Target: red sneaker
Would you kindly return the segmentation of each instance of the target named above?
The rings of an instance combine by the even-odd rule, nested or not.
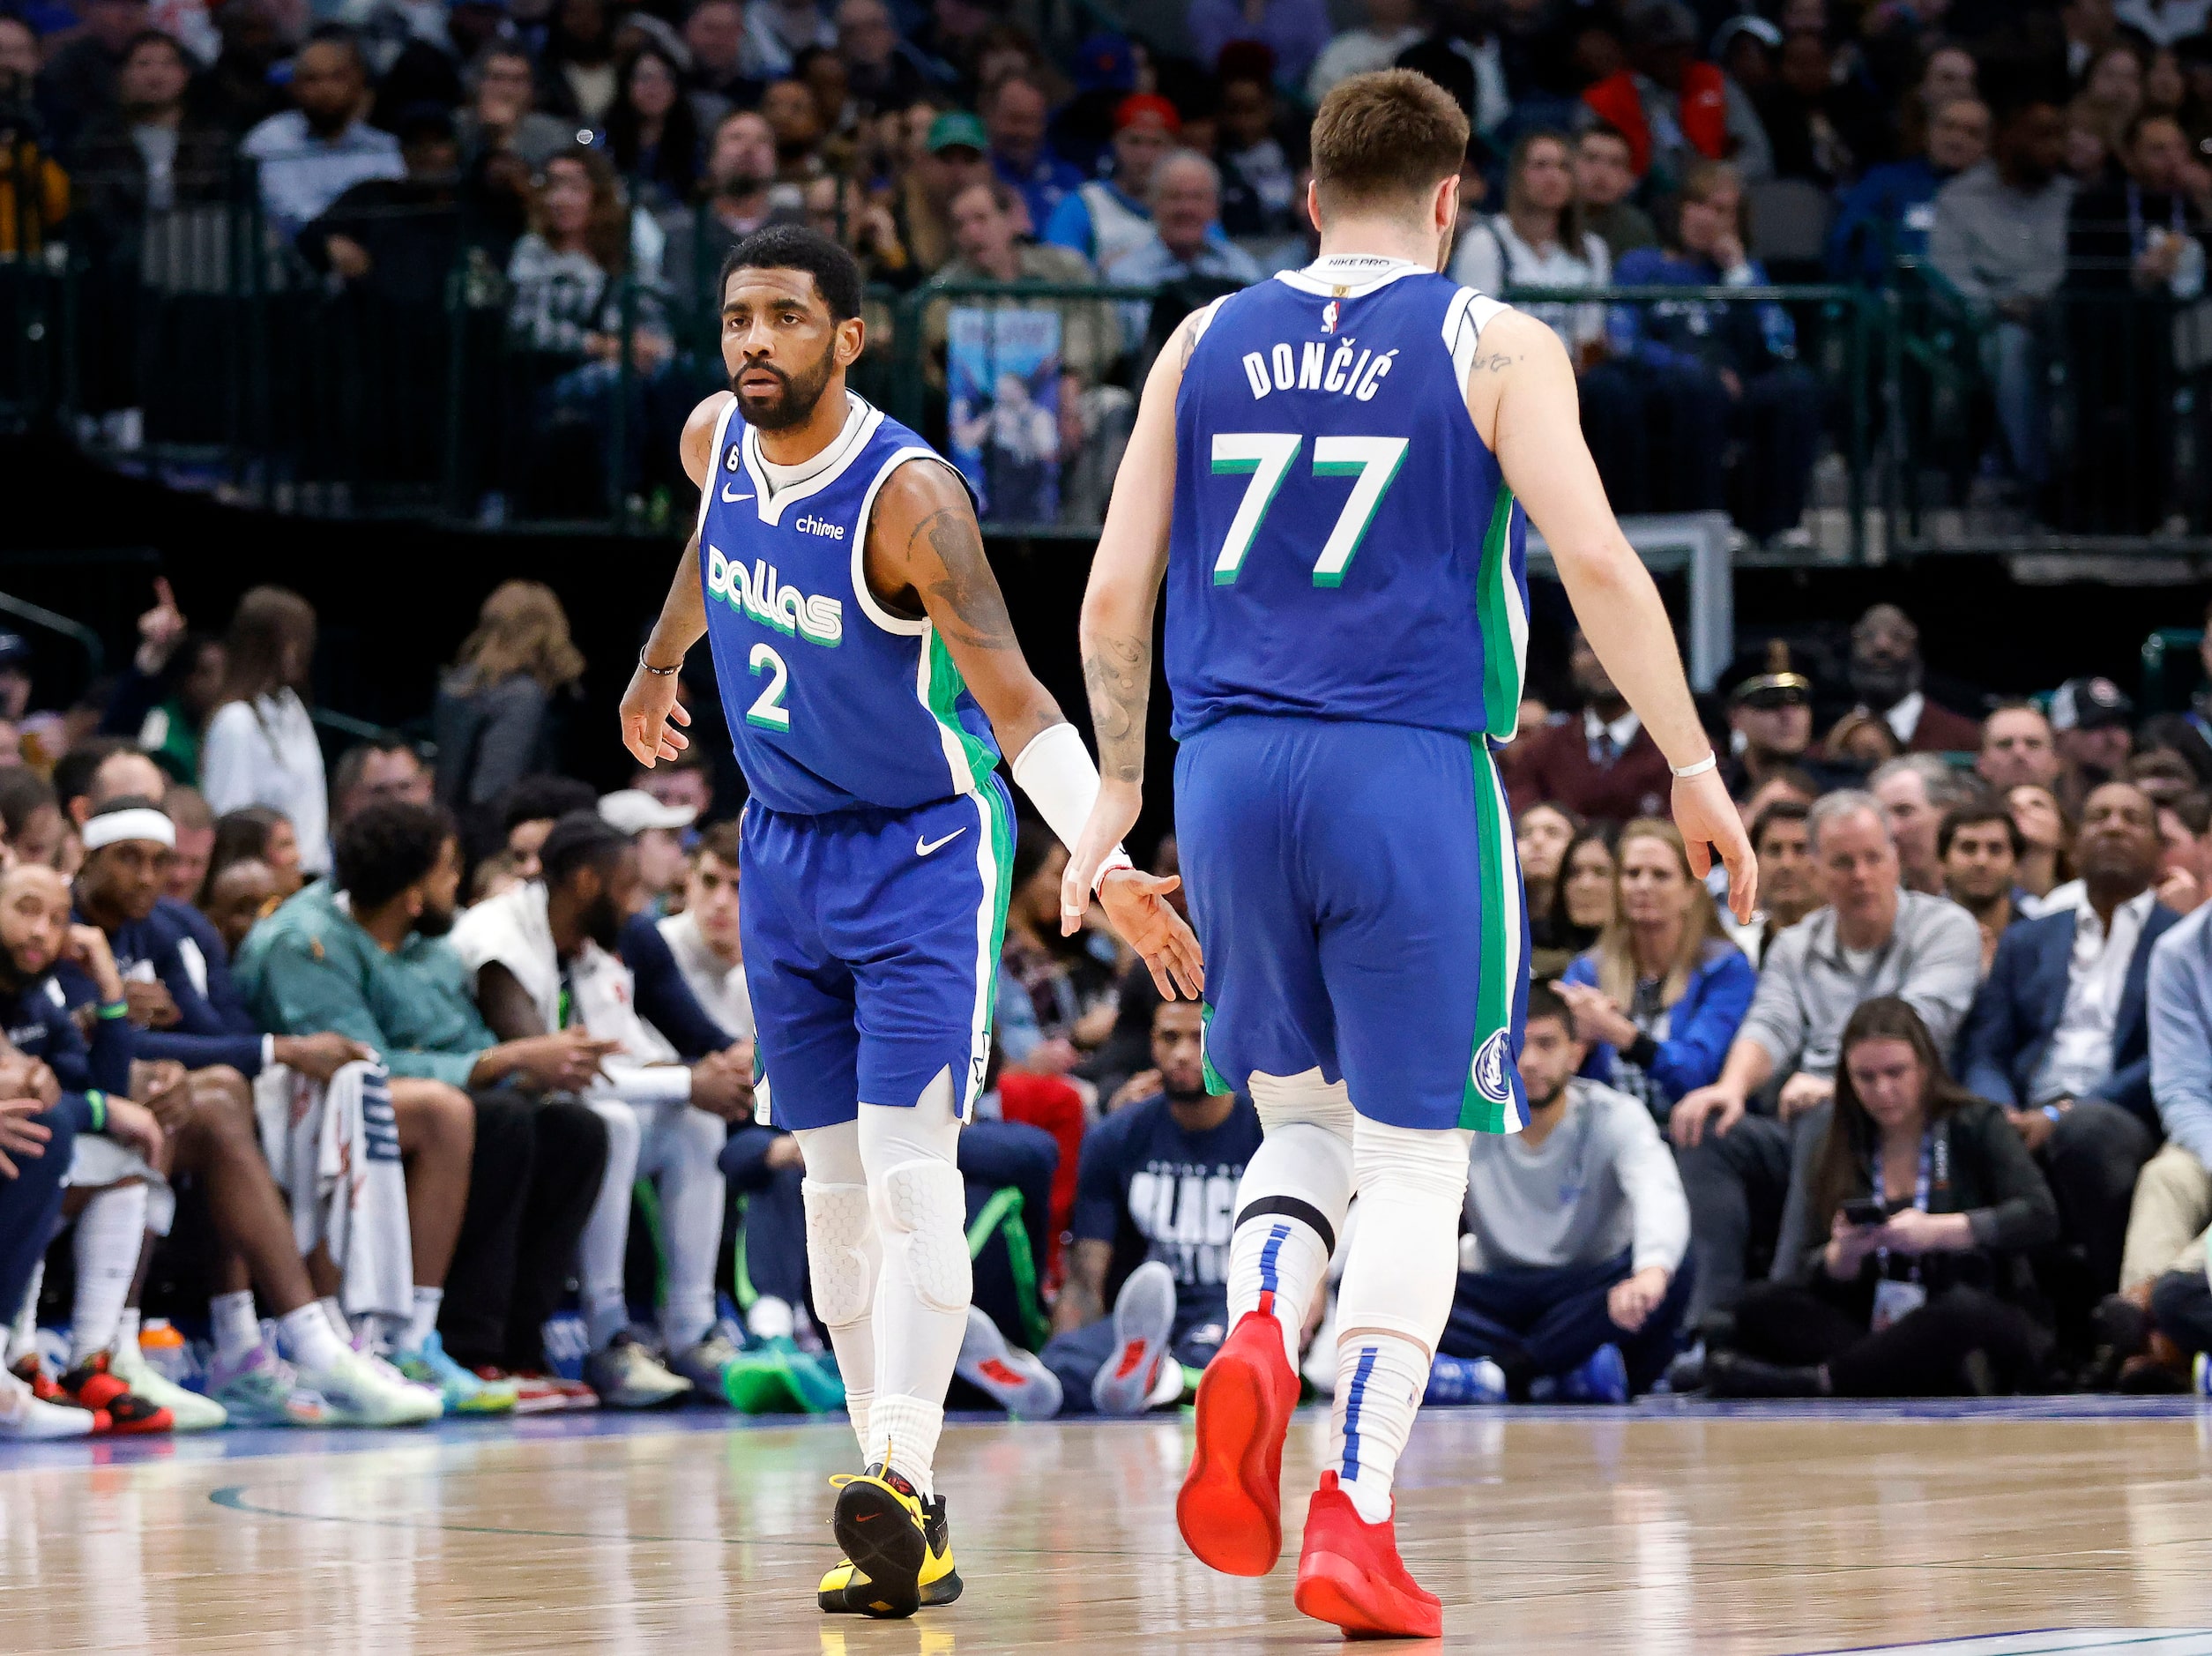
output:
[[[1310,1502],[1294,1595],[1296,1608],[1310,1617],[1337,1625],[1351,1637],[1440,1637],[1441,1633],[1441,1601],[1413,1581],[1397,1555],[1392,1519],[1372,1525],[1363,1521],[1332,1470],[1324,1472]]]
[[[1252,1311],[1242,1317],[1205,1369],[1195,1395],[1196,1432],[1192,1464],[1176,1502],[1180,1531],[1193,1554],[1216,1570],[1239,1576],[1261,1577],[1271,1570],[1281,1553],[1280,1462],[1289,1417],[1299,1399],[1299,1382],[1287,1360],[1280,1323],[1269,1313]]]
[[[108,1353],[99,1352],[62,1376],[59,1385],[71,1401],[92,1411],[95,1419],[94,1434],[135,1435],[169,1432],[175,1428],[171,1411],[130,1391],[126,1383],[110,1372]],[[104,1427],[96,1423],[104,1416],[109,1423]]]

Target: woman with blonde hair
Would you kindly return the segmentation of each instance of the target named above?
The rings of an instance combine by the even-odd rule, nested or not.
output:
[[[555,593],[541,582],[512,578],[500,585],[483,602],[477,624],[442,682],[432,720],[437,748],[436,791],[439,801],[462,815],[482,810],[518,779],[557,769],[561,705],[574,698],[585,663],[571,640],[568,619]]]
[[[1714,901],[1703,883],[1693,875],[1683,841],[1672,823],[1640,817],[1624,827],[1615,847],[1615,889],[1612,916],[1591,947],[1571,963],[1558,988],[1573,1012],[1577,1038],[1591,1046],[1583,1073],[1640,1100],[1663,1125],[1678,1098],[1717,1078],[1728,1049],[1750,1006],[1758,974],[1722,930]]]

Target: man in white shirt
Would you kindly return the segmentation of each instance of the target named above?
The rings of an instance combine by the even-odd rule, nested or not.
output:
[[[743,972],[740,926],[739,824],[732,820],[714,824],[704,832],[693,854],[682,911],[657,922],[684,979],[703,1009],[732,1037],[750,1041],[756,1031]]]
[[[1547,982],[1532,983],[1519,1066],[1530,1104],[1530,1122],[1518,1136],[1477,1136],[1472,1152],[1458,1289],[1431,1380],[1430,1401],[1493,1401],[1548,1393],[1564,1400],[1619,1402],[1650,1388],[1671,1361],[1688,1288],[1690,1212],[1672,1158],[1649,1111],[1627,1095],[1575,1076],[1587,1054],[1563,1003]]]
[[[2067,1240],[2082,1254],[2089,1281],[2064,1286],[2082,1292],[2110,1293],[2117,1285],[2132,1192],[2141,1167],[2156,1148],[2161,1129],[2151,1088],[2147,986],[2153,945],[2180,917],[2158,901],[2153,885],[2163,855],[2154,802],[2135,785],[2114,781],[2093,790],[2085,802],[2075,855],[2082,876],[2080,899],[2008,929],[1961,1033],[1959,1069],[1966,1087],[2006,1107],[2023,1140],[2042,1162],[2057,1197]]]
[[[643,901],[637,849],[622,833],[595,813],[577,812],[558,821],[540,849],[541,879],[525,883],[469,910],[452,932],[486,1023],[503,1040],[540,1035],[576,1024],[620,1044],[585,1094],[609,1131],[607,1167],[580,1246],[584,1309],[590,1346],[584,1377],[612,1407],[640,1407],[671,1401],[695,1389],[720,1397],[723,1373],[736,1353],[714,1325],[713,1274],[721,1234],[725,1189],[718,1161],[730,1121],[748,1114],[752,1100],[747,1077],[723,1054],[685,1067],[665,1040],[635,1011],[632,976],[614,953],[622,924]],[[669,1270],[660,1327],[669,1361],[664,1368],[631,1333],[622,1284],[633,1188],[640,1175],[658,1180]]]
[[[399,179],[405,174],[398,139],[361,120],[368,69],[358,44],[343,32],[310,40],[294,59],[291,84],[295,108],[264,120],[245,136],[240,152],[258,163],[262,205],[273,228],[288,239],[331,205],[346,189],[369,179]]]

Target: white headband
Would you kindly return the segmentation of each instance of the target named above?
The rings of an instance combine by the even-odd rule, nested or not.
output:
[[[175,844],[175,825],[166,813],[150,807],[135,807],[93,816],[86,821],[80,836],[86,853],[93,853],[115,843],[127,840],[153,841],[173,849]]]

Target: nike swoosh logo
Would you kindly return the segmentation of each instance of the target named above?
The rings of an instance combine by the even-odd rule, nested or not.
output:
[[[965,832],[965,825],[934,841],[918,838],[916,850],[918,856],[926,857]]]
[[[752,493],[738,494],[726,485],[722,493],[721,497],[724,502],[734,504],[741,501],[752,499],[756,496]]]

